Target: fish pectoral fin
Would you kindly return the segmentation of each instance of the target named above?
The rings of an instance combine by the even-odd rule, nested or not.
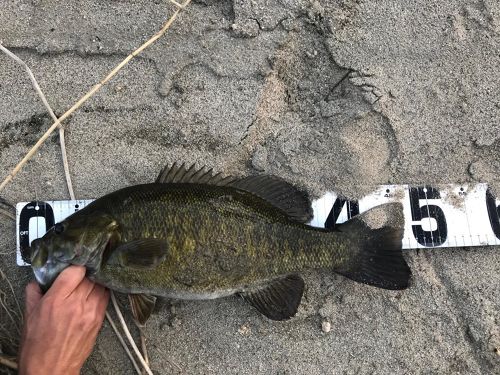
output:
[[[131,307],[132,313],[136,323],[140,326],[144,326],[154,309],[156,301],[156,297],[154,296],[143,294],[129,294],[128,296]]]
[[[240,293],[242,297],[264,315],[270,319],[279,321],[289,319],[295,315],[302,297],[304,288],[304,281],[299,275],[290,275],[285,278],[274,280],[269,284],[259,289]]]
[[[137,269],[147,269],[156,267],[164,260],[167,254],[167,242],[163,240],[151,238],[152,239],[141,239],[128,242],[119,245],[113,252],[110,258],[110,263],[118,263],[123,267],[127,267]]]

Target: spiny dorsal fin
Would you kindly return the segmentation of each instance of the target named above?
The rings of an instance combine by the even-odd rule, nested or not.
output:
[[[157,183],[181,183],[204,184],[219,186],[230,186],[253,194],[268,202],[281,210],[291,218],[299,222],[308,222],[312,217],[312,210],[310,201],[307,193],[299,190],[289,183],[278,177],[265,175],[251,176],[239,179],[230,176],[224,177],[219,173],[213,174],[212,169],[207,169],[203,167],[197,170],[194,165],[188,168],[184,164],[180,165],[174,164],[163,169],[156,180]]]
[[[158,183],[182,183],[205,184],[220,186],[226,186],[236,179],[229,176],[224,178],[221,173],[213,174],[213,169],[208,169],[204,167],[197,169],[194,164],[187,168],[184,162],[181,166],[175,163],[171,166],[166,166],[160,173],[155,182]]]
[[[242,297],[264,315],[270,319],[279,321],[289,319],[295,315],[301,300],[304,288],[304,282],[300,276],[296,275],[289,275],[287,277],[273,281],[264,287],[257,290],[240,293]]]
[[[154,296],[143,294],[129,294],[128,296],[133,316],[136,322],[140,326],[144,326],[154,309],[156,301],[156,297]]]

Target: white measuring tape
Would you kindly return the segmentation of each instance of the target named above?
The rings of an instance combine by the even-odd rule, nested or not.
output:
[[[332,228],[337,224],[341,224],[356,215],[381,204],[393,202],[399,202],[403,204],[405,223],[403,245],[404,249],[447,247],[489,246],[500,245],[500,200],[494,197],[486,184],[477,184],[473,185],[447,185],[436,187],[432,186],[384,185],[358,201],[350,201],[343,199],[334,193],[329,192],[312,202],[313,212],[312,226]],[[16,205],[17,250],[17,264],[21,266],[28,265],[25,261],[29,255],[29,246],[34,239],[42,237],[49,228],[93,201],[94,200],[65,200],[61,201],[43,201],[21,202]]]

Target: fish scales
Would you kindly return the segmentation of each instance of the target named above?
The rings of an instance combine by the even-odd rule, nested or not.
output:
[[[134,320],[143,325],[153,311],[156,296],[190,299],[207,299],[238,294],[269,319],[284,320],[295,316],[304,291],[304,282],[298,274],[307,269],[328,269],[359,282],[386,289],[401,290],[408,286],[411,273],[401,253],[403,229],[401,225],[383,225],[377,228],[369,227],[366,218],[370,211],[357,216],[333,230],[314,228],[303,224],[312,217],[311,205],[307,195],[280,178],[262,175],[237,179],[214,174],[209,170],[175,164],[161,171],[156,183],[131,186],[104,196],[50,228],[44,236],[31,243],[31,261],[34,274],[43,290],[47,290],[62,271],[70,265],[81,265],[87,267],[87,276],[110,289],[128,293]],[[387,213],[396,211],[402,214],[401,204],[386,204]]]

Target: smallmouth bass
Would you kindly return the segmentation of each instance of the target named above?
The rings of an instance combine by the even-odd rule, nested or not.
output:
[[[129,294],[134,317],[141,325],[147,320],[154,306],[156,296],[185,299],[209,299],[239,294],[265,316],[274,320],[285,320],[295,315],[303,293],[304,283],[299,273],[308,269],[329,269],[356,281],[382,288],[395,290],[407,288],[411,273],[401,253],[403,229],[389,226],[371,230],[361,214],[333,230],[314,228],[304,224],[313,216],[308,196],[283,180],[272,176],[252,176],[239,179],[213,174],[205,169],[185,168],[184,164],[165,168],[154,183],[126,187],[98,199],[54,226],[40,239],[33,241],[31,248],[33,271],[42,289],[48,289],[59,273],[70,264],[86,266],[88,278],[113,290]]]

